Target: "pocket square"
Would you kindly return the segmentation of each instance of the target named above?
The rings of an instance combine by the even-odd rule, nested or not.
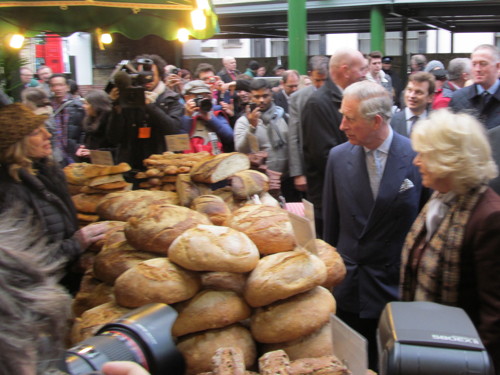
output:
[[[414,185],[412,181],[406,178],[403,182],[399,189],[399,193],[401,193],[405,191],[414,187]]]

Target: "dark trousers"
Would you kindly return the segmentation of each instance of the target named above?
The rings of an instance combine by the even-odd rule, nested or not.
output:
[[[337,308],[336,316],[367,339],[368,343],[368,352],[369,368],[374,371],[378,373],[378,357],[376,337],[376,331],[378,324],[378,319],[364,319],[359,317],[359,314],[348,312]]]

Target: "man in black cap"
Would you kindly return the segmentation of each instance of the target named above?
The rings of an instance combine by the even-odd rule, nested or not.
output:
[[[400,107],[400,98],[402,89],[401,80],[398,74],[392,70],[392,66],[393,58],[389,56],[384,56],[382,59],[382,68],[383,72],[391,77],[392,82],[392,86],[395,92],[394,95],[394,101],[396,106]]]

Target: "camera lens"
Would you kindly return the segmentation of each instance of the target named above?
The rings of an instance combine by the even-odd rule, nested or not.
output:
[[[93,371],[100,370],[105,363],[111,361],[132,361],[141,365],[153,375],[180,375],[184,373],[184,359],[176,347],[171,335],[171,328],[177,316],[177,312],[172,308],[164,304],[157,303],[144,306],[125,315],[113,323],[107,324],[93,337],[68,350],[66,354],[66,364],[68,373],[72,375],[83,375]]]

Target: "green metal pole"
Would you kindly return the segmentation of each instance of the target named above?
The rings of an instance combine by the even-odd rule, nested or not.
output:
[[[371,51],[379,51],[383,54],[385,54],[385,22],[383,13],[381,7],[377,6],[372,6],[370,13],[370,21],[371,43]]]
[[[301,74],[307,74],[307,21],[306,0],[288,0],[288,29],[289,47],[288,51],[289,57],[289,69],[296,69]]]

